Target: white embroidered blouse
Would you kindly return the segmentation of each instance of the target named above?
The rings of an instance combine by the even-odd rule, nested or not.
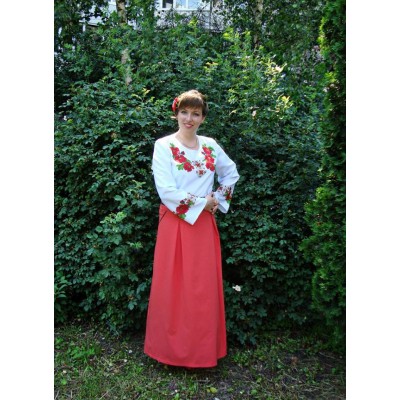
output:
[[[205,196],[213,191],[214,177],[216,172],[219,185],[214,194],[219,202],[218,209],[224,213],[228,211],[235,184],[239,178],[236,165],[227,155],[214,139],[198,135],[199,149],[195,150],[186,147],[172,134],[159,139],[155,142],[152,165],[156,188],[163,204],[180,218],[193,225],[204,208],[207,202]]]

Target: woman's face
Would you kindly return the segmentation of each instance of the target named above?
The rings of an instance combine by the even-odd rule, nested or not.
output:
[[[178,110],[177,118],[180,131],[191,133],[196,132],[200,125],[201,125],[205,118],[202,113],[202,108],[183,108]]]

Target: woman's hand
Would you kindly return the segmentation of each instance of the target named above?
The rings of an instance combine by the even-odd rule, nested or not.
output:
[[[218,200],[214,197],[214,193],[211,193],[206,196],[205,197],[207,201],[206,206],[205,204],[204,210],[208,211],[212,214],[215,214],[218,208],[218,204],[219,204]]]

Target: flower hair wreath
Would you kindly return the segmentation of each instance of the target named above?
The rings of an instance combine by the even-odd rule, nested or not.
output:
[[[178,97],[176,97],[173,102],[172,105],[172,110],[175,112],[178,105],[179,101]]]

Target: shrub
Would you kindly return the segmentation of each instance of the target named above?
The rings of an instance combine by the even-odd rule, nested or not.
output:
[[[321,175],[324,180],[323,184],[317,189],[316,199],[306,205],[306,217],[313,234],[304,240],[301,246],[305,254],[317,268],[312,279],[313,306],[325,323],[331,344],[338,350],[344,350],[345,344],[345,216],[345,20],[345,0],[337,0],[326,5],[324,17],[321,28],[321,37],[322,47],[326,61],[325,65],[326,71],[324,83],[326,91],[325,104],[326,111],[321,126],[321,133],[323,148],[323,153]]]
[[[317,176],[319,154],[315,115],[290,98],[283,67],[276,64],[262,47],[254,51],[249,34],[239,35],[230,29],[220,36],[211,34],[192,23],[152,31],[144,26],[140,32],[117,26],[102,28],[100,45],[103,78],[95,82],[81,81],[74,85],[56,120],[55,174],[56,178],[56,269],[71,284],[69,298],[77,311],[96,313],[115,330],[143,327],[151,275],[159,200],[155,190],[150,168],[153,144],[157,138],[175,129],[175,123],[168,117],[173,97],[186,89],[196,88],[208,95],[211,110],[199,133],[215,137],[237,164],[241,178],[236,187],[231,212],[218,218],[223,249],[227,320],[230,337],[243,343],[254,342],[262,329],[283,324],[301,324],[310,319],[312,265],[305,260],[297,247],[309,230],[304,220],[304,203],[310,200],[318,183]],[[121,50],[128,48],[130,56],[131,84],[124,84],[125,67],[121,63]],[[69,54],[72,66],[74,55],[81,57],[79,49]],[[238,284],[242,290],[238,292],[231,288]]]
[[[215,129],[215,135],[228,150],[237,163],[241,177],[235,190],[231,213],[219,218],[225,266],[228,329],[242,342],[257,340],[257,334],[264,326],[291,325],[301,325],[310,318],[311,278],[313,266],[305,261],[297,247],[308,230],[304,222],[304,203],[310,199],[317,183],[318,153],[318,143],[316,135],[316,118],[300,111],[286,94],[284,70],[260,49],[253,51],[249,35],[240,36],[231,31],[225,34],[225,39],[231,43],[229,51],[214,62],[211,73],[217,83],[220,76],[229,77],[216,86],[214,92],[220,105],[209,120],[210,130]],[[231,288],[236,285],[242,286],[241,292],[234,292]]]
[[[61,271],[74,288],[73,298],[86,312],[102,308],[102,316],[113,328],[124,326],[135,315],[135,324],[143,317],[146,300],[141,297],[148,285],[152,249],[155,235],[156,217],[155,191],[153,187],[150,165],[153,140],[151,127],[157,127],[157,117],[167,105],[147,96],[147,91],[140,86],[128,87],[119,79],[105,79],[96,83],[77,86],[71,99],[66,105],[66,114],[56,122],[55,172],[56,178],[56,269]]]
[[[68,313],[67,312],[68,306],[67,301],[68,297],[67,292],[68,288],[71,284],[62,274],[62,270],[57,270],[54,279],[54,303],[55,323],[62,323],[66,321]]]

